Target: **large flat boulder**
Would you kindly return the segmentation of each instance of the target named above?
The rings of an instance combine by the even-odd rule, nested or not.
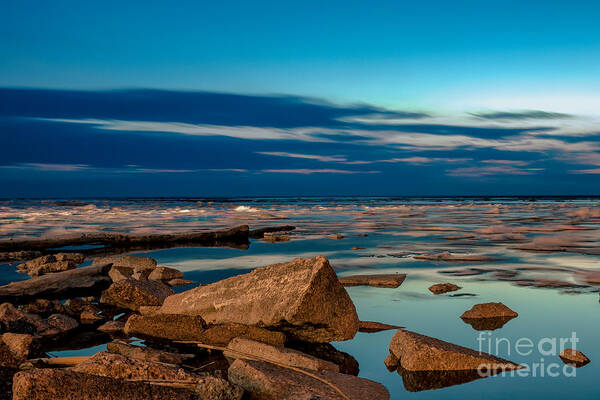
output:
[[[259,361],[264,359],[282,364],[305,369],[317,371],[330,371],[339,372],[339,367],[335,364],[301,352],[296,350],[290,349],[280,346],[274,346],[264,343],[242,338],[236,338],[231,341],[227,347],[228,350],[224,352],[224,356],[236,359],[251,356],[258,357]]]
[[[164,399],[175,400],[198,400],[203,399],[192,390],[181,388],[158,385],[99,376],[62,369],[32,369],[17,373],[13,380],[13,400],[119,400],[123,399],[132,400]]]
[[[168,297],[162,306],[161,312],[169,314],[178,314],[201,315],[208,323],[238,323],[284,330],[298,339],[317,342],[326,342],[352,339],[358,330],[358,318],[354,305],[325,257],[320,256],[310,259],[296,259],[290,262],[258,268],[252,272],[193,289]]]
[[[129,278],[115,282],[108,288],[102,294],[100,302],[104,304],[108,304],[116,307],[128,309],[136,311],[142,306],[160,306],[166,298],[174,293],[170,287],[159,281],[145,280],[138,280]]]
[[[230,367],[228,371],[229,380],[249,392],[251,398],[266,400],[296,399],[347,400],[344,396],[331,386],[315,378],[299,372],[263,362],[237,359]],[[381,384],[362,378],[329,371],[311,371],[311,373],[339,388],[347,398],[354,400],[386,400],[390,398],[388,391]]]
[[[62,299],[83,296],[90,296],[108,287],[112,282],[108,274],[111,264],[104,264],[78,268],[72,270],[54,273],[32,278],[27,280],[15,282],[0,287],[0,302],[10,302],[16,304],[26,304],[38,298],[51,299]]]
[[[198,340],[199,335],[206,329],[206,324],[202,317],[198,315],[157,314],[151,315],[132,315],[126,322],[124,331],[126,335],[130,336],[147,337],[172,340]]]
[[[394,357],[388,357],[386,365],[390,363],[390,359],[397,358],[400,367],[405,370],[412,371],[435,371],[480,370],[484,372],[501,370],[505,371],[523,368],[514,363],[486,353],[480,352],[434,338],[401,329],[395,334],[390,343],[389,350]]]

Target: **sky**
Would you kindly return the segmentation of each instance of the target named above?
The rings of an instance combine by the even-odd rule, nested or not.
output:
[[[181,1],[176,4],[161,1],[95,2],[6,0],[0,4],[0,197],[224,196],[327,195],[545,195],[600,194],[600,3],[592,1],[383,1],[379,2]]]

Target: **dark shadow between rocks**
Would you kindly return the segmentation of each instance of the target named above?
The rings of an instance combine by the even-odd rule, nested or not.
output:
[[[480,318],[461,318],[464,322],[472,326],[472,328],[478,331],[490,330],[490,331],[499,329],[503,327],[507,323],[511,320],[517,317],[507,316],[502,317]]]

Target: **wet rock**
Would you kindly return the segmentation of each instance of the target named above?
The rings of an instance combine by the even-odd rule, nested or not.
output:
[[[143,316],[133,315],[128,319],[124,330],[126,335],[130,336],[145,337],[173,340],[197,340],[200,335],[206,328],[206,324],[202,317],[198,315],[158,314]]]
[[[559,356],[564,363],[567,364],[572,365],[578,368],[590,363],[590,359],[581,352],[577,350],[571,349],[566,349],[560,353]]]
[[[105,323],[97,328],[98,331],[106,333],[110,335],[119,335],[124,333],[125,326],[126,322],[124,321],[117,321],[113,320]]]
[[[492,371],[501,370],[509,371],[522,368],[520,366],[508,361],[486,353],[480,352],[437,339],[405,330],[398,330],[390,342],[389,350],[399,361],[399,366],[408,371],[427,371],[472,370]]]
[[[161,282],[146,280],[137,280],[129,278],[114,283],[102,293],[101,299],[101,303],[107,304],[118,307],[137,311],[140,306],[160,306],[168,296],[174,293],[171,288]]]
[[[126,357],[148,361],[172,364],[181,365],[187,360],[195,357],[193,354],[182,354],[169,352],[158,350],[148,347],[143,347],[131,345],[125,342],[119,341],[114,341],[107,344],[107,352],[115,354],[119,354]]]
[[[179,279],[173,279],[169,281],[166,283],[170,286],[174,287],[183,286],[191,284],[195,284],[196,282],[191,280]]]
[[[491,331],[499,329],[503,327],[507,323],[515,317],[492,317],[490,318],[478,318],[472,319],[466,318],[462,318],[464,322],[472,326],[472,328],[478,331],[482,331],[487,330]]]
[[[282,364],[305,369],[317,371],[330,371],[339,372],[339,367],[335,364],[295,350],[279,346],[273,346],[268,344],[242,338],[235,338],[228,344],[227,349],[224,353],[225,356],[235,359],[246,356],[253,356],[263,360],[273,361]]]
[[[429,287],[429,289],[432,293],[437,295],[455,291],[462,289],[462,287],[456,285],[451,283],[441,283],[439,284],[435,284]]]
[[[76,299],[70,299],[65,302],[65,306],[69,314],[70,315],[78,319],[82,324],[91,325],[97,324],[107,320],[109,318],[116,313],[116,309],[102,305],[93,304],[86,300],[74,298]]]
[[[263,228],[255,229],[249,231],[249,237],[252,238],[259,239],[264,237],[266,233],[284,232],[288,232],[292,231],[296,229],[296,227],[291,225],[286,225],[282,226],[268,227]]]
[[[181,400],[198,400],[199,396],[193,390],[123,380],[77,372],[63,369],[33,369],[17,373],[13,380],[13,400],[101,400],[116,399],[139,400],[158,399]]]
[[[117,354],[101,352],[72,368],[72,371],[107,377],[137,380],[158,380],[196,383],[195,391],[199,394],[201,399],[241,399],[243,391],[239,388],[232,385],[224,379],[208,375],[200,375],[189,372],[175,365],[130,358]]]
[[[399,362],[400,360],[393,353],[389,353],[385,360],[384,359],[384,363],[386,367],[389,371],[394,371],[398,369]]]
[[[31,276],[40,276],[49,273],[65,271],[73,269],[79,264],[84,261],[84,255],[79,253],[59,253],[54,255],[47,255],[39,257],[17,266],[17,272],[25,273]]]
[[[232,323],[226,324],[217,324],[209,325],[204,331],[198,332],[196,340],[206,344],[218,346],[226,346],[235,338],[244,338],[270,344],[276,346],[283,346],[286,341],[286,335],[281,332],[273,331],[254,326]]]
[[[9,262],[14,261],[29,260],[41,256],[42,253],[38,251],[28,251],[22,250],[24,251],[4,252],[0,252],[0,261],[4,262],[9,261]]]
[[[255,269],[250,273],[237,276],[167,297],[160,312],[175,314],[201,315],[208,323],[238,323],[282,330],[302,340],[320,342],[351,339],[358,330],[358,319],[354,305],[325,257],[316,257],[312,259],[296,259],[288,263],[277,264]]]
[[[339,280],[342,285],[347,287],[356,286],[369,286],[391,288],[396,288],[400,286],[406,278],[406,274],[375,274],[373,275],[355,275],[340,277]]]
[[[470,310],[466,311],[462,314],[461,318],[481,318],[504,317],[517,317],[518,313],[515,312],[500,302],[496,303],[488,303],[478,304],[474,305]]]
[[[7,332],[33,334],[37,333],[37,327],[34,321],[26,314],[18,310],[10,303],[5,303],[0,305],[0,333]]]
[[[291,240],[290,236],[284,235],[265,235],[261,240],[265,242],[270,243],[287,242]]]
[[[79,323],[74,319],[66,315],[60,314],[54,314],[49,316],[47,320],[48,325],[53,328],[58,329],[62,333],[66,333],[74,330],[79,327]]]
[[[113,265],[109,272],[109,276],[113,282],[118,282],[122,280],[125,280],[129,278],[133,275],[133,268],[130,267],[118,266]]]
[[[0,302],[10,302],[16,304],[25,304],[39,298],[50,299],[61,299],[82,296],[88,296],[104,289],[110,285],[111,281],[108,275],[111,265],[106,264],[86,267],[82,267],[67,271],[54,273],[32,278],[28,280],[15,282],[0,287]]]
[[[165,267],[158,267],[153,269],[147,278],[151,280],[165,281],[169,281],[175,279],[183,279],[183,273],[176,269]]]
[[[297,350],[323,360],[329,361],[337,365],[340,373],[357,376],[359,373],[359,365],[356,359],[350,354],[337,350],[334,346],[329,343],[314,343],[294,341],[286,343],[286,347]]]
[[[345,238],[345,235],[341,234],[335,234],[331,235],[328,235],[327,237],[334,240],[340,240]]]
[[[98,258],[94,259],[94,264],[107,264],[109,263],[115,266],[125,267],[132,268],[134,272],[136,272],[147,269],[152,270],[156,268],[157,264],[156,260],[148,257],[132,256],[111,256],[107,257]]]
[[[360,321],[359,326],[359,332],[372,333],[378,332],[386,330],[399,329],[403,327],[377,322],[371,321]]]
[[[251,398],[258,398],[266,400],[293,399],[311,399],[318,398],[324,400],[341,400],[345,398],[332,387],[314,378],[296,371],[287,369],[263,362],[237,359],[230,367],[228,371],[229,381],[243,388],[250,393]],[[389,393],[381,384],[365,379],[329,371],[311,372],[337,387],[349,398],[355,400],[372,400],[389,399]]]

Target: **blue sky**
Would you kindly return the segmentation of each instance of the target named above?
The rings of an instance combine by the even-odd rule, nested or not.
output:
[[[417,194],[599,194],[600,162],[600,5],[596,2],[515,1],[343,2],[177,2],[140,1],[99,3],[61,0],[53,2],[5,1],[0,6],[0,137],[5,146],[0,157],[0,196],[264,195],[325,194],[404,195]]]

